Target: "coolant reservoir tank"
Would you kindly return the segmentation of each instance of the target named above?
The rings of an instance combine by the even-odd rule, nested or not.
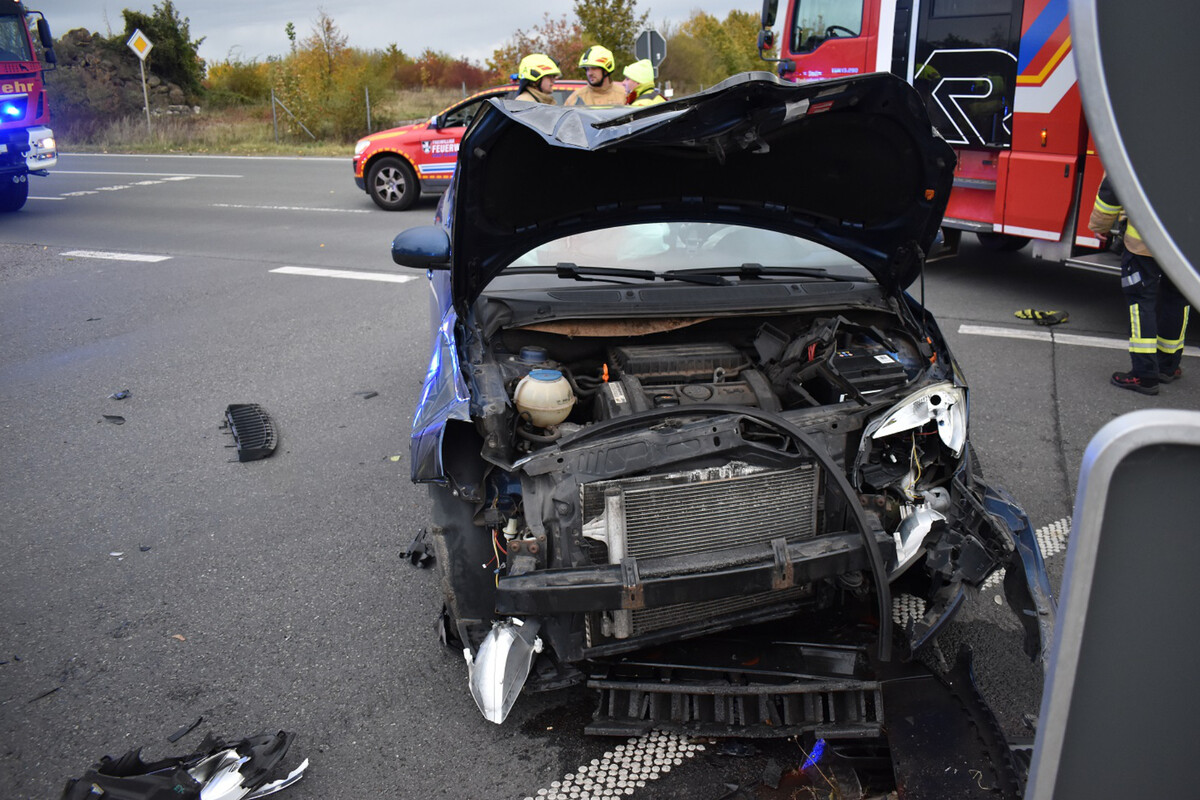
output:
[[[562,423],[572,410],[575,400],[569,383],[559,370],[549,369],[534,369],[521,379],[514,392],[513,400],[521,416],[528,419],[534,426],[542,428]]]

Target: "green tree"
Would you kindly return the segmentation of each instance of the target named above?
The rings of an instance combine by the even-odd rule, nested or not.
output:
[[[205,73],[205,62],[198,56],[198,49],[205,37],[193,41],[190,37],[189,20],[185,17],[181,18],[172,0],[163,0],[162,4],[155,4],[151,15],[125,8],[122,12],[125,23],[124,40],[128,39],[138,28],[153,42],[153,49],[148,58],[147,66],[160,77],[179,86],[188,95],[194,97],[201,91],[201,82]]]
[[[584,31],[585,45],[599,44],[612,50],[620,67],[634,61],[634,47],[637,35],[647,27],[648,13],[637,14],[637,0],[575,0],[574,10]]]
[[[659,76],[661,81],[670,81],[677,91],[690,92],[712,85],[734,74],[754,70],[770,69],[770,65],[759,58],[757,48],[758,16],[749,12],[732,10],[723,22],[706,13],[697,11],[686,21],[666,35],[668,56],[661,66]]]

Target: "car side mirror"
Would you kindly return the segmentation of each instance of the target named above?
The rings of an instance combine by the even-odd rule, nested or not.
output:
[[[421,270],[440,269],[448,269],[450,264],[450,240],[444,228],[434,225],[411,228],[401,232],[394,238],[391,249],[393,261],[399,265]]]

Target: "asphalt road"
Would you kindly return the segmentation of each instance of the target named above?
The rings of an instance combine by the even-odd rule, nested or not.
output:
[[[434,198],[401,215],[379,211],[353,183],[349,159],[256,159],[66,155],[52,177],[34,180],[26,210],[0,219],[0,545],[0,795],[6,798],[50,798],[98,757],[144,746],[147,759],[186,752],[209,730],[234,738],[264,730],[296,730],[295,752],[312,760],[309,774],[281,798],[525,798],[613,748],[613,743],[579,735],[592,703],[586,691],[523,697],[503,728],[483,721],[466,691],[464,664],[437,644],[433,624],[439,605],[431,573],[411,567],[398,555],[427,520],[425,494],[408,482],[408,428],[428,355],[427,290],[419,276],[404,284],[272,271],[283,267],[397,274],[387,248],[396,231],[432,220]],[[923,292],[970,381],[972,436],[987,474],[1009,487],[1039,528],[1070,517],[1082,453],[1097,428],[1124,412],[1140,408],[1200,408],[1189,356],[1184,379],[1151,398],[1109,387],[1108,374],[1125,367],[1126,310],[1115,279],[965,247],[959,257],[929,265]],[[1015,621],[984,591],[944,638],[944,649],[973,645],[983,688],[1010,736],[1030,735],[1021,718],[1038,710],[1042,680],[1020,653]],[[641,798],[722,796],[725,784],[762,770],[761,757],[797,758],[792,744],[761,746],[757,762],[709,747],[634,795]],[[269,460],[239,465],[220,426],[227,405],[244,401],[266,406],[281,428],[280,450]],[[1013,318],[1024,307],[1068,309],[1071,322],[1049,330]],[[205,720],[175,746],[164,737],[198,717]],[[160,261],[109,260],[94,251],[168,257]],[[1062,554],[1049,559],[1057,586]]]

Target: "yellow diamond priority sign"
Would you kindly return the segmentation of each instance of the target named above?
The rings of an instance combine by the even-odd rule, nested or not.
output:
[[[152,42],[137,28],[126,44],[133,50],[140,60],[145,60],[153,46]]]

